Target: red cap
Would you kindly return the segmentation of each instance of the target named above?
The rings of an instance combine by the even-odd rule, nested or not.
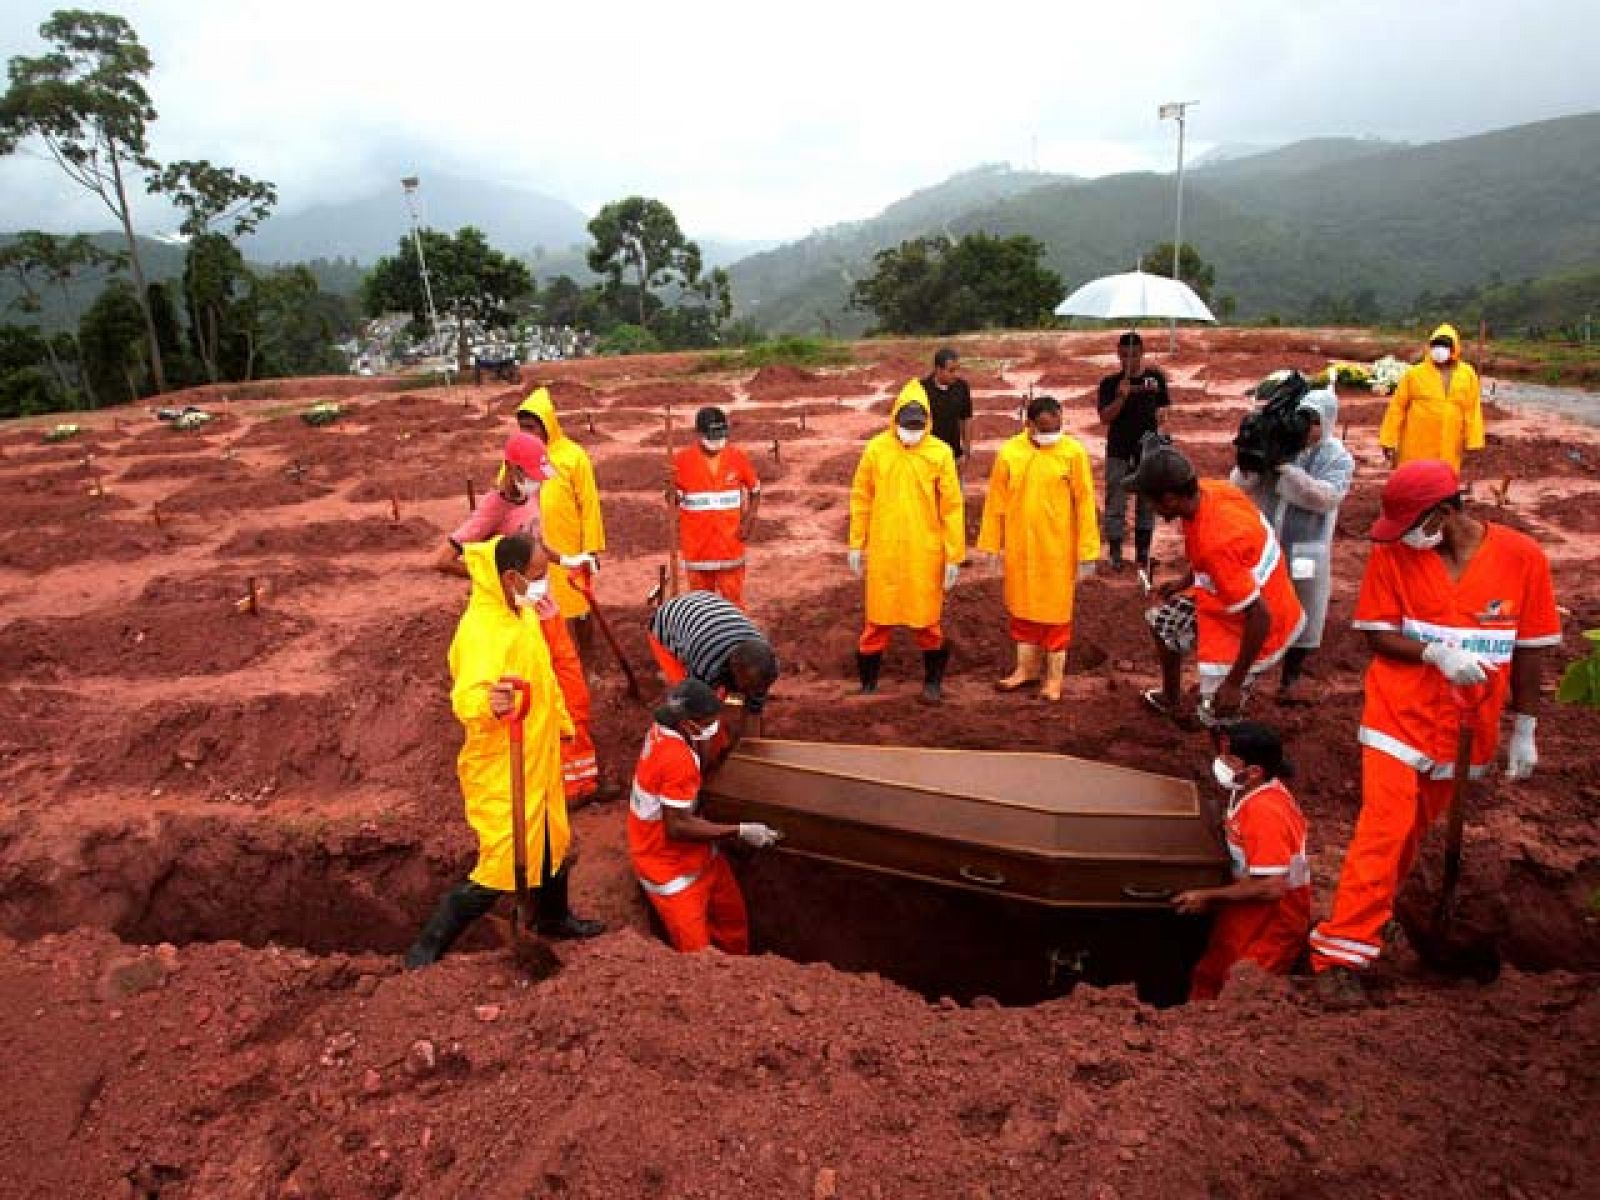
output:
[[[510,435],[506,443],[503,456],[505,461],[521,468],[530,478],[542,480],[555,478],[556,472],[550,463],[544,442],[534,435],[522,432]]]
[[[1437,460],[1417,460],[1404,464],[1394,471],[1386,483],[1381,496],[1381,515],[1371,528],[1370,538],[1378,542],[1399,541],[1433,506],[1459,495],[1460,483],[1456,470],[1447,463]]]

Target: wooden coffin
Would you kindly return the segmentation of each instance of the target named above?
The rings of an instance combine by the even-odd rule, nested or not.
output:
[[[743,743],[704,786],[703,813],[715,821],[762,821],[784,832],[781,854],[1061,908],[1166,909],[1173,894],[1189,888],[1224,883],[1229,877],[1226,855],[1208,827],[1192,782],[1060,755],[750,740]]]

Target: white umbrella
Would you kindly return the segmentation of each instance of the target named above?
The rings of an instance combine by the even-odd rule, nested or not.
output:
[[[1194,291],[1185,284],[1167,277],[1136,271],[1099,278],[1083,285],[1067,297],[1054,311],[1057,316],[1075,316],[1108,320],[1142,318],[1165,318],[1215,322],[1215,317]]]

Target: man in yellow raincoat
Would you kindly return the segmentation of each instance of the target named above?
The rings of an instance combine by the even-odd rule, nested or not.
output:
[[[1473,367],[1461,358],[1461,339],[1453,326],[1442,323],[1430,337],[1427,359],[1411,367],[1402,377],[1388,405],[1378,440],[1391,467],[1419,459],[1444,460],[1460,472],[1464,451],[1482,450],[1485,444],[1479,377]]]
[[[598,489],[592,464],[586,452],[563,431],[547,387],[534,390],[517,410],[518,427],[542,439],[557,476],[546,481],[539,490],[544,544],[558,560],[550,565],[550,594],[566,618],[585,665],[593,669],[594,647],[588,599],[570,578],[576,572],[596,573],[599,568],[597,556],[606,549]]]
[[[567,858],[571,840],[564,795],[560,742],[572,730],[535,609],[547,586],[547,560],[542,550],[524,534],[465,545],[463,555],[473,589],[449,650],[452,708],[466,735],[456,763],[468,820],[478,837],[478,859],[469,877],[446,894],[405,957],[408,969],[436,963],[469,925],[515,888],[509,716],[517,706],[511,679],[526,680],[531,692],[523,747],[528,875],[538,889],[537,931],[551,937],[590,937],[604,931],[602,923],[577,918],[569,908]]]
[[[883,655],[895,626],[909,626],[924,657],[923,700],[938,704],[949,653],[940,625],[943,594],[954,586],[965,551],[964,507],[960,482],[950,446],[929,434],[930,406],[920,380],[906,383],[893,407],[891,428],[868,440],[851,487],[848,563],[857,576],[866,575],[865,626],[858,642],[857,665],[863,694],[876,692]]]
[[[1060,700],[1072,630],[1076,582],[1092,574],[1101,549],[1089,459],[1081,443],[1062,432],[1062,407],[1053,396],[1037,396],[1027,407],[1027,429],[1002,444],[992,471],[977,543],[979,551],[1003,556],[1004,598],[1017,657],[1013,674],[996,682],[997,691],[1012,692],[1045,676],[1040,695],[1050,701]]]

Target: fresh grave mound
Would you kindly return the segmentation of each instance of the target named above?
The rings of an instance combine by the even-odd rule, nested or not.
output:
[[[308,502],[329,495],[330,488],[305,478],[298,482],[274,472],[257,471],[236,463],[239,472],[224,480],[201,480],[193,482],[159,500],[163,512],[177,512],[201,515],[294,505]]]
[[[464,516],[466,501],[468,470],[454,465],[426,468],[420,468],[396,461],[388,469],[362,480],[345,493],[348,500],[355,503],[387,503],[392,499],[405,503],[460,496]],[[467,468],[476,464],[469,462]]]
[[[1570,533],[1600,533],[1600,493],[1590,493],[1582,497],[1562,496],[1547,496],[1540,499],[1535,510],[1539,517]],[[1513,501],[1520,499],[1514,486],[1511,493]]]
[[[0,658],[0,676],[7,679],[64,680],[76,676],[106,676],[126,678],[168,678],[230,673],[280,649],[285,642],[306,630],[306,621],[266,608],[255,616],[238,612],[231,601],[215,598],[134,603],[74,616],[24,619],[11,624]],[[238,598],[246,595],[248,585],[241,577],[236,583]]]
[[[855,372],[818,374],[796,367],[770,364],[759,369],[747,385],[747,393],[752,399],[765,402],[811,398],[823,400],[872,394],[875,389],[870,383],[862,380]]]
[[[198,457],[220,453],[221,443],[206,433],[217,432],[207,425],[205,433],[163,427],[144,433],[114,448],[112,453],[119,458],[183,455]]]
[[[198,457],[157,456],[135,461],[123,467],[114,477],[121,483],[133,483],[149,480],[178,478],[224,482],[241,478],[248,474],[248,469],[238,462],[218,457]]]
[[[2,502],[8,520],[18,525],[36,525],[71,526],[74,531],[92,528],[92,523],[104,515],[133,508],[133,501],[104,481],[105,491],[98,495],[92,494],[92,485],[86,482],[64,484],[56,491],[13,495],[5,498]]]
[[[669,404],[676,409],[705,406],[727,407],[733,403],[734,394],[728,387],[703,381],[659,381],[621,387],[606,394],[605,398],[608,408],[644,408],[664,410]],[[682,418],[687,422],[692,422],[692,411]]]
[[[284,557],[299,556],[317,557],[420,552],[440,542],[443,536],[432,524],[418,517],[403,517],[399,523],[388,520],[342,520],[242,529],[217,548],[216,555],[222,559],[271,555]]]
[[[92,561],[128,561],[165,553],[183,543],[174,533],[157,528],[153,522],[124,521],[107,518],[80,525],[70,532],[30,524],[0,536],[0,565],[30,571],[42,571],[57,567]]]
[[[814,484],[831,485],[850,485],[862,457],[862,448],[856,448],[832,454],[810,468],[806,476]]]
[[[1486,448],[1470,456],[1471,473],[1481,478],[1524,480],[1545,476],[1575,476],[1600,478],[1600,449],[1547,437],[1508,437],[1491,432],[1486,435]]]

